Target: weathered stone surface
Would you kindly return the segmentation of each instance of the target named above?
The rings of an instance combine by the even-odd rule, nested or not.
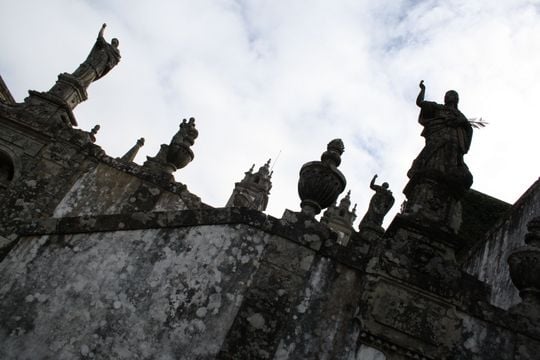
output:
[[[504,218],[497,223],[482,241],[473,247],[464,263],[464,270],[491,286],[491,295],[490,302],[499,307],[506,309],[520,301],[517,289],[512,284],[508,268],[504,263],[513,250],[523,245],[528,221],[540,213],[540,181],[536,181],[512,207]]]
[[[457,109],[457,99],[452,92],[444,105],[423,102],[423,90],[418,98],[426,145],[409,172],[410,181],[405,190],[408,200],[385,232],[380,226],[382,212],[358,232],[349,229],[354,217],[347,197],[320,222],[313,215],[322,208],[333,204],[345,186],[345,178],[337,169],[344,146],[340,140],[332,141],[319,161],[304,165],[299,182],[302,212],[286,211],[280,220],[263,214],[271,184],[268,162],[256,173],[246,172],[247,185],[234,194],[227,208],[214,209],[204,203],[183,184],[175,182],[171,172],[193,159],[190,147],[197,135],[193,121],[185,121],[169,145],[163,145],[152,166],[140,166],[132,162],[134,150],[124,160],[110,158],[95,142],[95,133],[72,128],[77,123],[72,109],[87,97],[85,88],[116,65],[115,44],[107,44],[101,35],[87,60],[72,74],[61,74],[49,93],[32,92],[22,105],[12,102],[0,81],[0,305],[0,359],[112,359],[340,359],[347,360],[534,359],[540,350],[540,324],[530,312],[505,310],[517,301],[506,267],[506,256],[522,243],[526,222],[540,214],[540,189],[538,182],[497,222],[508,206],[469,188],[472,177],[462,160],[471,139],[467,120]],[[537,258],[518,255],[511,258],[523,296],[536,286],[537,278],[526,270],[535,267]],[[345,231],[351,237],[346,247],[339,235]]]
[[[0,102],[3,102],[7,104],[13,104],[16,102],[15,101],[12,95],[4,81],[0,75]]]
[[[81,349],[86,346],[97,358],[131,359],[135,357],[164,356],[192,359],[217,353],[251,280],[251,275],[258,266],[258,259],[263,251],[266,238],[246,227],[218,226],[205,226],[196,228],[110,232],[61,236],[25,237],[1,264],[0,310],[2,346],[0,354],[3,359],[12,359],[29,356],[64,358],[78,356]]]
[[[345,359],[351,353],[353,346],[351,339],[354,335],[354,326],[353,319],[361,289],[362,274],[336,263],[325,257],[315,257],[310,273],[298,302],[291,312],[290,323],[282,337],[276,353],[276,358],[283,359],[319,358],[330,359]]]

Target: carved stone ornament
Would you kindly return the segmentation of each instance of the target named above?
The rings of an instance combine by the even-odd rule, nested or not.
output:
[[[424,128],[421,135],[425,138],[425,146],[413,163],[411,168],[408,172],[408,177],[412,179],[416,176],[425,176],[446,182],[458,189],[468,189],[472,184],[472,176],[463,158],[470,148],[473,132],[472,127],[467,119],[458,108],[459,98],[457,91],[450,90],[446,93],[443,104],[424,100],[425,86],[421,80],[420,85],[421,90],[416,101],[421,110],[419,116],[419,122]]]
[[[535,217],[527,224],[528,232],[525,238],[526,245],[515,250],[512,253],[508,258],[510,274],[513,283],[520,292],[522,302],[509,309],[511,312],[526,316],[536,321],[540,320],[540,217]]]
[[[448,233],[457,234],[461,225],[461,199],[472,184],[473,178],[463,158],[468,151],[472,140],[472,128],[466,117],[458,109],[459,95],[452,89],[445,94],[444,105],[424,100],[425,86],[421,80],[419,93],[416,103],[420,108],[419,122],[424,128],[421,135],[425,138],[425,145],[408,172],[409,181],[403,192],[408,198],[402,214],[415,218],[422,223],[429,222],[435,226],[444,228]]]
[[[193,143],[198,136],[198,132],[195,127],[195,119],[191,117],[188,122],[185,118],[180,125],[180,128],[176,135],[172,139],[167,152],[167,162],[174,165],[176,169],[181,169],[194,159],[194,154],[190,147],[195,144]]]
[[[143,138],[139,138],[141,139],[138,139],[135,145],[125,154],[121,157],[121,160],[124,161],[129,162],[133,162],[139,150],[143,145],[144,147],[145,139]]]
[[[107,24],[103,24],[100,30],[96,41],[85,61],[72,73],[72,76],[79,81],[86,87],[92,82],[99,79],[108,73],[111,69],[117,65],[121,57],[118,47],[119,43],[118,39],[114,38],[108,44],[103,35]]]
[[[301,205],[302,213],[313,217],[323,209],[328,207],[335,203],[340,193],[343,192],[346,186],[346,180],[343,174],[337,168],[341,162],[341,156],[344,151],[344,146],[341,139],[335,139],[328,144],[327,149],[321,156],[321,161],[317,161],[309,162],[303,165],[300,171],[300,176],[298,184],[298,192],[301,199]]]
[[[159,153],[154,157],[147,157],[147,161],[145,162],[144,166],[155,170],[159,170],[171,174],[175,171],[184,167],[194,159],[194,153],[190,148],[198,136],[198,132],[195,127],[195,119],[190,117],[189,122],[184,118],[181,124],[179,130],[172,139],[169,145],[162,144]]]

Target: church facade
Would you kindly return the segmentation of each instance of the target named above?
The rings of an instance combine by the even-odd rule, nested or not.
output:
[[[269,163],[250,169],[236,185],[225,208],[213,208],[172,178],[172,173],[188,165],[195,158],[190,148],[199,136],[194,119],[184,120],[175,135],[141,166],[132,161],[145,139],[140,139],[122,158],[112,158],[95,143],[96,128],[89,132],[78,129],[73,109],[87,98],[86,88],[112,70],[121,59],[117,41],[106,42],[103,26],[87,59],[72,73],[60,74],[56,83],[46,92],[31,91],[23,103],[17,103],[0,77],[0,340],[0,359],[345,359],[350,360],[423,359],[537,359],[540,352],[540,181],[533,183],[515,204],[507,204],[471,188],[472,176],[463,160],[473,130],[457,106],[457,94],[447,93],[444,105],[425,101],[423,81],[417,102],[427,144],[408,173],[409,181],[404,191],[407,201],[385,230],[380,224],[393,200],[387,186],[372,184],[375,195],[358,229],[351,227],[356,216],[348,195],[341,196],[347,180],[339,170],[343,145],[340,139],[331,140],[319,159],[305,164],[300,170],[299,189],[301,211],[286,210],[281,219],[264,214],[272,184]],[[314,217],[327,209],[319,222]]]

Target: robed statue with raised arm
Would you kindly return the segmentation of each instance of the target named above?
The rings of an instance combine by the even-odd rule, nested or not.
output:
[[[375,182],[377,178],[375,174],[370,183],[370,188],[375,191],[375,192],[370,201],[368,209],[361,221],[359,225],[360,228],[367,225],[379,227],[382,225],[384,218],[393,205],[395,200],[387,182],[385,182],[381,185],[376,185]]]
[[[447,181],[455,183],[462,187],[468,188],[472,183],[472,177],[462,157],[468,152],[471,142],[473,130],[468,120],[458,109],[459,95],[454,89],[447,92],[444,99],[444,105],[424,100],[425,92],[425,86],[422,80],[419,85],[420,91],[416,103],[421,109],[419,117],[419,122],[424,128],[421,135],[425,138],[425,146],[413,163],[407,177],[412,178],[417,175],[425,175],[429,177],[441,178]]]
[[[97,39],[86,60],[71,74],[80,81],[84,86],[88,86],[92,82],[106,75],[113,67],[117,65],[121,57],[118,47],[119,43],[118,39],[114,38],[112,39],[110,44],[104,39],[103,34],[107,24],[103,24],[98,34]]]

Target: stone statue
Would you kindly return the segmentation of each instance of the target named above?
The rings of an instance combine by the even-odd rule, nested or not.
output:
[[[92,82],[106,75],[113,67],[117,65],[120,60],[120,53],[118,47],[119,43],[118,39],[114,38],[112,39],[110,44],[104,39],[103,34],[107,24],[103,24],[98,34],[97,39],[86,60],[71,74],[80,81],[83,85],[87,86]]]
[[[360,223],[360,228],[365,225],[370,225],[380,227],[382,224],[385,216],[389,211],[393,205],[395,200],[389,188],[389,184],[385,181],[382,185],[376,185],[375,182],[378,176],[375,174],[370,183],[370,188],[376,192],[372,197],[367,211]]]
[[[472,183],[472,177],[462,157],[468,152],[472,137],[472,128],[468,120],[458,109],[459,98],[457,92],[453,90],[447,92],[444,99],[444,105],[424,100],[425,92],[425,86],[423,80],[419,83],[420,91],[416,103],[421,109],[419,117],[419,122],[424,128],[421,135],[425,138],[425,146],[413,163],[407,177],[412,178],[419,173],[457,183],[467,189]]]

